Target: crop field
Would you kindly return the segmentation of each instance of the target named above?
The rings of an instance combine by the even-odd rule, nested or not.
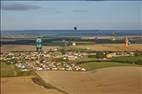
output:
[[[135,64],[122,63],[112,62],[88,62],[90,63],[86,63],[80,64],[78,65],[88,70],[93,70],[103,68],[112,67],[125,66],[139,66]]]
[[[36,50],[35,45],[3,45],[0,47],[1,51],[1,52],[5,52],[16,51],[35,51]],[[43,46],[43,50],[45,51],[46,49],[50,49],[53,48],[51,49],[55,48],[59,48],[59,46]]]
[[[94,71],[83,72],[57,71],[37,71],[37,73],[45,82],[49,83],[58,88],[70,94],[141,94],[141,90],[142,80],[141,75],[142,71],[142,67],[132,67],[124,66],[122,67],[115,67],[99,69]]]
[[[1,73],[0,71],[1,74],[0,79],[1,81],[0,94],[65,94],[51,87],[48,88],[50,89],[43,87],[43,86],[36,83],[38,81],[34,82],[35,80],[32,79],[37,77],[35,75],[34,76],[32,72],[22,72],[18,69],[14,66],[16,65],[11,64],[1,63],[0,69]],[[42,82],[40,80],[40,78],[38,82]]]
[[[132,57],[122,57],[112,58],[112,61],[106,62],[98,62],[96,61],[97,57],[89,57],[81,59],[73,62],[76,63],[80,66],[88,70],[87,72],[64,71],[36,71],[36,72],[40,78],[44,81],[43,84],[46,86],[45,84],[49,84],[56,88],[49,88],[51,89],[45,88],[46,87],[39,85],[42,83],[37,82],[40,84],[35,83],[31,77],[36,75],[32,72],[22,72],[17,68],[16,68],[14,64],[10,64],[2,63],[1,61],[0,71],[1,69],[1,94],[64,94],[65,91],[66,93],[65,94],[141,94],[142,76],[141,56],[136,56]],[[69,46],[69,48],[89,49],[92,51],[134,51],[139,50],[137,51],[142,51],[141,47],[142,45],[141,44],[131,45],[127,48],[125,48],[123,44],[97,44],[95,45],[85,45]],[[35,51],[35,47],[32,45],[4,45],[0,47],[2,48],[2,52],[7,51]],[[55,48],[63,48],[60,46],[44,46],[43,48],[44,52],[46,49]]]
[[[126,63],[133,63],[137,64],[142,65],[142,55],[138,55],[140,56],[129,56],[125,57],[127,56],[123,57],[116,57],[112,58],[112,61]]]
[[[67,48],[74,48],[74,49],[78,48],[89,49],[95,51],[137,51],[135,50],[139,51],[142,51],[142,44],[133,44],[127,47],[129,48],[126,48],[124,44],[97,44],[91,45],[87,44],[89,45],[82,45],[70,46]],[[35,46],[33,45],[24,45],[20,44],[22,45],[18,45],[14,44],[16,45],[3,45],[0,47],[1,51],[2,52],[17,51],[35,51]],[[45,51],[47,49],[60,48],[63,46],[44,46],[43,44],[43,50]]]
[[[32,77],[27,76],[29,77],[26,76],[24,77],[15,77],[1,78],[1,92],[0,94],[63,94],[63,93],[58,91],[54,89],[47,89],[34,83],[31,78]]]
[[[2,61],[0,65],[0,69],[1,73],[0,71],[0,77],[12,77],[21,76],[25,76],[34,75],[34,72],[32,71],[22,71],[13,64],[7,64],[3,62]]]
[[[112,60],[111,60],[107,62],[102,61],[104,62],[97,62],[95,56],[94,58],[90,57],[92,58],[89,57],[88,59],[88,57],[77,60],[76,63],[80,66],[88,70],[93,70],[101,68],[109,67],[122,66],[142,66],[142,56],[141,55],[139,56],[129,56],[117,57],[113,57]]]
[[[133,44],[129,46],[126,48],[124,44],[96,44],[92,45],[84,45],[70,46],[72,48],[82,48],[89,49],[95,51],[134,51],[139,50],[137,51],[142,51],[142,44]]]
[[[16,74],[15,66],[11,64],[9,64],[1,63],[0,68],[1,73],[1,77],[7,77],[16,76],[17,72]]]

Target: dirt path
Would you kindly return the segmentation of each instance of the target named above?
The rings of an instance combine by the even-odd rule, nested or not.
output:
[[[108,68],[100,69],[96,71],[84,72],[74,72],[56,71],[49,71],[51,72],[43,71],[37,72],[46,82],[52,84],[52,85],[69,93],[70,94],[142,94],[142,67],[111,67],[113,68]]]
[[[33,81],[29,78],[31,77],[11,77],[7,78],[1,78],[1,92],[0,94],[63,94],[63,93],[56,91],[58,90],[50,89],[46,89],[32,82]]]

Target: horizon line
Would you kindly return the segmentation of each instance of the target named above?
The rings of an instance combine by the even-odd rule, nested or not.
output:
[[[52,30],[50,31],[58,30],[56,31],[67,30],[75,31],[86,30],[127,30],[125,31],[132,30],[142,30],[142,29],[80,29],[76,30],[72,29],[24,29],[26,30],[22,29],[24,30],[20,29],[22,30],[0,30],[1,31],[31,31],[35,30],[36,31],[41,30],[45,31],[43,30],[49,30],[47,31]]]

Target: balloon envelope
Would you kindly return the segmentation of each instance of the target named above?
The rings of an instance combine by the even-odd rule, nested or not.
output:
[[[77,30],[77,27],[74,27],[74,30]]]

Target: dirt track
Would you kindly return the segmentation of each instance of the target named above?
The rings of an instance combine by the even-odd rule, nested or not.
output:
[[[41,71],[37,72],[46,82],[52,84],[52,85],[69,93],[70,94],[142,94],[142,67],[111,67],[113,68],[108,68],[100,69],[96,71],[84,72],[76,72],[54,71],[46,72],[48,71]]]
[[[31,77],[12,77],[8,78],[1,78],[1,92],[0,94],[64,94],[59,92],[57,90],[51,89],[46,89],[32,82],[33,81],[29,78]]]

